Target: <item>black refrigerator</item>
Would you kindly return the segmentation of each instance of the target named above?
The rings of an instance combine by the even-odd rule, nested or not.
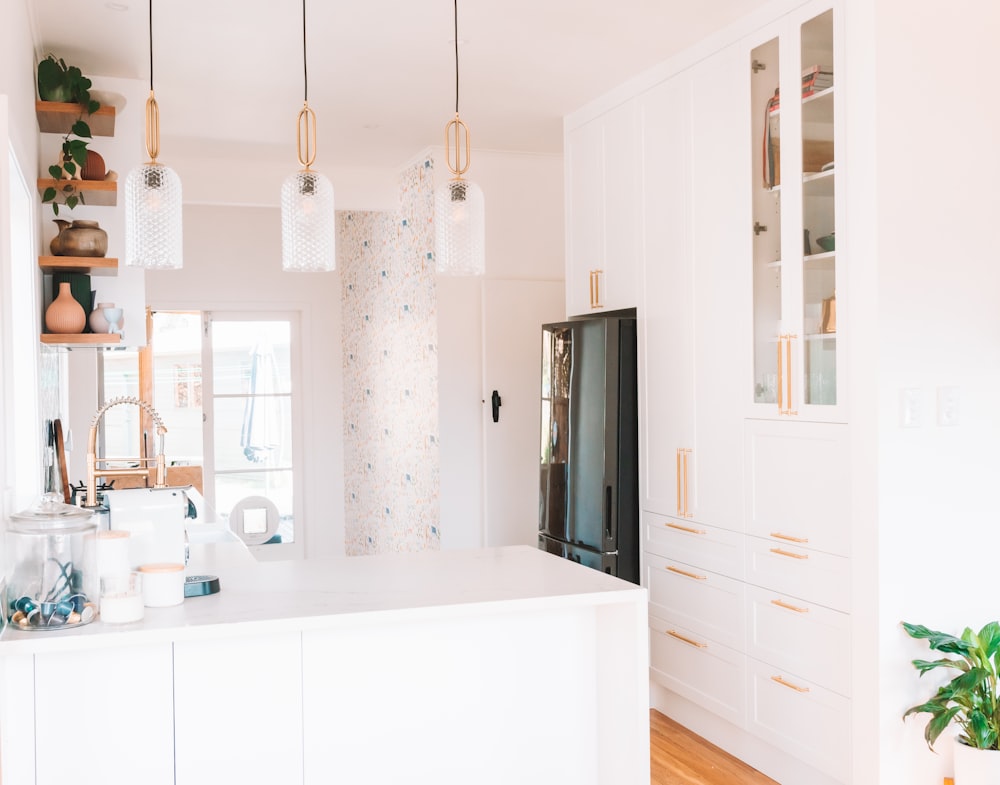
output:
[[[540,496],[539,503],[539,548],[639,584],[638,450],[636,321],[634,316],[609,315],[542,325]]]

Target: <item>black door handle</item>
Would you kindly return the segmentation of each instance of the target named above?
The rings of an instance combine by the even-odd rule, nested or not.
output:
[[[497,390],[493,390],[491,398],[492,406],[492,414],[493,422],[495,423],[499,421],[499,411],[501,404],[501,398]]]

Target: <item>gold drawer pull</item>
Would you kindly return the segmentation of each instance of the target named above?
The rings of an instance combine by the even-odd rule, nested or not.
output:
[[[770,535],[772,537],[781,539],[792,542],[799,543],[808,543],[810,539],[806,538],[801,538],[790,535],[777,532],[771,532]]]
[[[667,630],[667,634],[689,645],[701,649],[709,648],[707,644],[696,641],[680,634],[673,630]]]
[[[771,604],[789,610],[799,613],[809,613],[809,608],[798,607],[785,602],[780,599],[771,600]]]
[[[674,573],[696,580],[707,580],[707,576],[703,575],[700,575],[690,572],[671,566],[667,566],[666,569]]]
[[[788,557],[801,560],[807,560],[810,556],[803,554],[798,554],[786,551],[782,549],[778,548],[771,548],[770,552],[781,556]]]
[[[685,526],[670,522],[664,524],[670,528],[689,533],[694,534],[701,535],[705,535],[707,531]]]
[[[802,687],[786,681],[780,676],[772,676],[771,680],[781,685],[801,693],[807,693],[811,690],[807,687]]]

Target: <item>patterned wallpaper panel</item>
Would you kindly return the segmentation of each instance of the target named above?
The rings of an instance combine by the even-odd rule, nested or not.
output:
[[[341,270],[343,325],[345,497],[345,551],[350,555],[440,548],[439,511],[438,386],[436,303],[433,250],[433,162],[428,159],[404,171],[400,179],[400,206],[396,212],[338,212],[338,265]]]

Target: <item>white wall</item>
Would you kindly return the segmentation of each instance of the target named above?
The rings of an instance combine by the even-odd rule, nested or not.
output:
[[[485,544],[483,455],[484,451],[484,425],[489,409],[483,358],[483,283],[478,279],[439,277],[437,285],[439,324],[439,382],[441,454],[441,520],[443,548],[479,547]],[[563,177],[562,157],[473,150],[472,164],[466,176],[483,188],[486,211],[486,279],[563,280],[565,273],[564,240]],[[436,184],[450,179],[443,148],[433,149]],[[530,494],[533,509],[538,486],[526,488],[514,485],[511,492]],[[507,469],[493,466],[491,470],[514,475]],[[538,430],[537,419],[524,426]],[[526,362],[535,363],[535,357],[526,357]]]
[[[344,555],[342,416],[341,308],[339,272],[291,274],[282,271],[280,249],[280,212],[278,208],[186,205],[184,209],[184,268],[177,271],[146,271],[146,301],[152,309],[237,310],[296,310],[301,312],[303,390],[300,400],[304,423],[303,444],[306,465],[296,468],[296,480],[304,487],[305,553],[308,558]]]
[[[36,341],[40,323],[40,302],[31,302],[32,319],[12,321],[12,303],[16,297],[31,297],[31,293],[12,291],[11,278],[24,280],[34,274],[35,289],[40,290],[41,278],[33,259],[13,258],[12,246],[34,249],[37,240],[36,209],[32,198],[29,219],[17,225],[10,224],[10,185],[14,176],[9,161],[12,152],[33,196],[38,142],[34,108],[35,62],[26,0],[9,0],[4,6],[0,35],[0,395],[4,396],[0,410],[0,515],[4,516],[21,508],[24,496],[15,497],[14,484],[20,482],[14,468],[19,456],[15,425],[19,413],[15,411],[13,391],[18,371],[14,364],[13,342]],[[20,385],[37,385],[37,375],[32,379],[21,369]],[[31,269],[14,276],[12,265],[29,264]],[[36,456],[37,450],[26,449],[23,454]],[[41,479],[40,466],[35,476]]]
[[[1000,319],[1000,254],[994,237],[1000,205],[995,184],[1000,180],[1000,107],[986,87],[1000,31],[1000,9],[996,4],[962,0],[943,5],[880,0],[875,5],[876,58],[875,145],[877,224],[877,252],[851,255],[852,268],[876,267],[877,299],[866,299],[869,317],[858,332],[878,374],[865,380],[878,408],[877,449],[878,505],[863,522],[871,534],[858,542],[857,550],[878,548],[879,597],[856,597],[855,606],[877,601],[878,613],[872,632],[879,659],[879,782],[885,785],[937,785],[951,770],[949,744],[940,743],[938,756],[927,751],[921,735],[927,716],[901,723],[903,710],[930,697],[934,684],[918,678],[908,660],[929,655],[926,645],[910,641],[898,626],[901,619],[956,633],[1000,617],[996,588],[997,554],[1000,550],[1000,521],[996,501],[1000,464]],[[960,395],[959,425],[947,428],[937,424],[937,391],[954,386]],[[918,389],[923,415],[919,428],[900,427],[901,390]],[[873,781],[873,767],[857,773],[856,783]]]

